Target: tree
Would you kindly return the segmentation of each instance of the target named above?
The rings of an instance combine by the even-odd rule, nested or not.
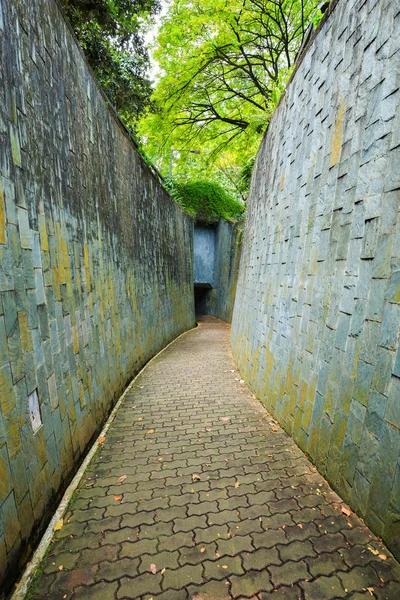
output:
[[[243,165],[253,159],[261,136],[277,103],[292,70],[296,54],[301,44],[308,26],[316,12],[319,0],[206,0],[174,0],[160,31],[156,55],[162,74],[153,97],[157,110],[143,121],[140,128],[152,156],[163,158],[158,166],[163,167],[170,147],[187,148],[200,145],[213,161],[229,148],[234,148],[235,160],[230,160],[230,173],[236,179]]]
[[[149,105],[152,89],[147,74],[149,63],[148,53],[141,32],[145,21],[160,9],[159,0],[61,0],[65,13],[92,68],[95,76],[110,100],[124,121],[133,130],[138,118]]]

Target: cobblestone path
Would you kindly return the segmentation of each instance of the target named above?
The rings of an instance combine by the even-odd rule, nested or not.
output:
[[[342,513],[343,504],[299,449],[252,396],[235,369],[229,347],[229,326],[208,317],[196,329],[183,336],[152,362],[133,385],[109,430],[100,452],[95,456],[67,513],[64,526],[57,534],[32,588],[30,598],[90,600],[136,599],[173,600],[225,600],[244,598],[280,600],[377,599],[400,600],[399,565],[385,548],[353,513]]]

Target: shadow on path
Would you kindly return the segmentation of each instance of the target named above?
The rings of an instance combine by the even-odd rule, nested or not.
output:
[[[134,383],[108,432],[105,440],[86,473],[65,518],[65,525],[57,534],[32,588],[30,598],[90,600],[136,599],[173,600],[222,600],[245,598],[280,600],[328,600],[336,598],[400,600],[399,564],[354,513],[343,514],[341,500],[329,487],[305,456],[250,393],[235,368],[229,346],[229,325],[204,316],[198,328],[181,337],[150,364]]]

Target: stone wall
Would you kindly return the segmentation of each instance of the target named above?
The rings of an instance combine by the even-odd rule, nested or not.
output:
[[[212,286],[214,282],[214,277],[216,257],[216,226],[204,226],[196,224],[194,228],[194,246],[193,250],[194,272],[194,284],[208,284]]]
[[[0,0],[0,401],[0,590],[4,588],[4,574],[10,579],[27,556],[52,504],[57,500],[92,436],[96,433],[122,389],[147,360],[180,333],[194,325],[192,246],[193,221],[173,202],[143,162],[127,134],[105,102],[54,0]]]
[[[400,558],[400,360],[399,337],[400,311],[400,6],[395,0],[339,0],[305,55],[273,117],[261,147],[253,177],[232,328],[232,345],[241,373],[257,395],[344,498]]]
[[[213,265],[212,283],[213,289],[195,289],[196,309],[199,313],[210,315],[228,322],[232,320],[239,266],[241,245],[242,225],[236,225],[221,219],[213,229],[216,238],[213,240],[215,255],[215,259]],[[202,276],[206,274],[207,270],[205,267],[199,269],[199,275]],[[208,236],[209,244],[209,248],[213,245]],[[196,280],[196,269],[195,271],[195,282]]]

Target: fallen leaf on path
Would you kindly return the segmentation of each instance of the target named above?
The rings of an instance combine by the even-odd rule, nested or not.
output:
[[[162,575],[165,573],[166,569],[167,568],[163,568],[160,573]]]
[[[229,567],[226,565],[222,565],[223,570],[224,569],[227,569]]]
[[[378,555],[379,553],[379,551],[369,546],[368,545],[368,550],[374,555]]]
[[[59,571],[62,571],[63,569],[63,565],[60,565],[58,568]]]
[[[379,558],[383,560],[386,560],[387,558],[387,556],[383,554],[379,554]]]
[[[98,437],[98,440],[97,440],[99,444],[103,444],[105,440],[105,437],[103,436]]]
[[[54,526],[53,531],[57,531],[62,529],[64,523],[62,518],[61,520],[58,520]]]
[[[150,569],[153,574],[156,574],[157,573],[157,569],[155,564],[153,562],[150,566]]]
[[[121,483],[125,481],[127,479],[127,475],[123,475],[119,477],[117,481],[117,483]]]
[[[137,421],[139,422],[143,420],[143,418],[138,418]]]
[[[118,501],[122,499],[122,495],[116,495],[115,497],[114,495],[114,500],[117,501]]]
[[[228,421],[231,419],[228,417],[222,417],[222,420],[224,421]]]
[[[297,526],[302,529],[303,529],[303,524],[299,523],[298,522]]]
[[[197,474],[192,474],[192,480],[195,481],[201,481],[201,477]]]
[[[234,487],[237,488],[240,486],[240,482],[237,481],[237,483],[236,481]]]
[[[202,548],[200,548],[200,552],[203,553],[205,552],[206,548],[204,547]]]
[[[275,432],[279,431],[279,428],[277,427],[272,427],[272,431]]]
[[[154,429],[150,429],[150,431],[149,429],[147,433],[150,434],[154,433]]]
[[[374,592],[374,588],[372,587],[368,587],[366,588],[367,590],[370,594],[371,596],[375,595],[372,593]]]
[[[341,511],[341,512],[347,516],[350,516],[351,515],[351,511],[346,507],[342,506]]]

